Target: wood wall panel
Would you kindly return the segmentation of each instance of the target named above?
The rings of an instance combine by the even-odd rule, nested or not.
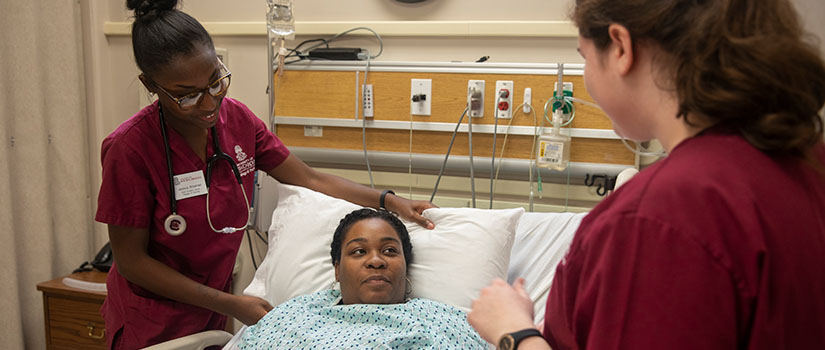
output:
[[[432,116],[412,116],[414,121],[447,122],[452,123],[457,122],[466,104],[467,81],[471,79],[485,80],[485,106],[484,117],[474,119],[474,123],[493,124],[492,112],[495,104],[494,92],[496,80],[514,80],[514,104],[522,104],[524,88],[531,87],[533,95],[532,102],[536,109],[536,117],[541,118],[544,104],[552,96],[556,75],[440,73],[373,72],[369,72],[368,83],[374,84],[375,120],[410,120],[410,79],[432,79]],[[275,108],[275,114],[279,116],[291,116],[337,118],[355,118],[356,73],[331,71],[286,71],[278,83]],[[577,112],[572,128],[612,129],[612,123],[602,112],[592,107],[576,104]],[[573,81],[575,97],[592,101],[586,90],[581,76],[567,76],[564,81]],[[512,125],[534,125],[532,114],[526,115],[520,111],[514,111],[515,117]],[[363,71],[358,79],[363,80]]]
[[[278,137],[288,146],[345,149],[362,150],[362,141],[361,130],[355,128],[323,127],[323,137],[305,137],[303,126],[293,125],[278,125],[277,130]],[[570,161],[613,164],[634,164],[634,155],[623,146],[619,140],[573,138]],[[369,151],[409,152],[409,130],[370,129],[367,133],[366,142]],[[413,152],[427,154],[445,154],[449,145],[451,133],[423,131],[413,131]],[[532,158],[532,136],[520,135],[510,135],[508,139],[504,158]],[[489,157],[492,146],[492,134],[473,134],[473,152],[475,156]],[[469,151],[467,133],[458,133],[450,155],[468,155]],[[504,139],[503,135],[498,135],[496,157],[500,156]]]
[[[333,118],[345,116],[353,116],[355,109],[355,73],[351,72],[323,71],[286,71],[277,81],[275,99],[276,115],[328,118]]]
[[[471,79],[486,80],[484,118],[473,118],[473,124],[493,124],[495,81],[511,79],[514,83],[514,105],[522,104],[524,87],[531,87],[533,95],[532,102],[541,124],[544,102],[552,96],[556,75],[384,72],[369,72],[368,83],[373,84],[375,120],[457,123],[466,105],[467,81]],[[351,71],[314,71],[288,70],[276,81],[275,116],[353,119],[355,114],[356,73]],[[361,150],[361,128],[323,127],[323,137],[303,137],[303,125],[278,125],[276,134],[289,146],[349,149]],[[572,142],[571,161],[614,164],[634,164],[635,157],[617,140],[574,138]],[[409,130],[367,129],[367,150],[409,152]],[[410,79],[432,79],[432,116],[410,116]],[[444,154],[449,144],[451,132],[413,131],[413,153]],[[599,109],[577,103],[577,113],[571,127],[593,129],[612,129],[611,122]],[[532,136],[514,135],[509,137],[505,158],[531,158]],[[473,134],[474,155],[490,157],[492,134]],[[575,97],[592,101],[585,88],[582,76],[566,76],[564,81],[573,81]],[[514,109],[513,125],[534,126],[533,116]],[[468,155],[467,136],[465,132],[457,137],[452,154]],[[507,120],[499,120],[500,133],[506,129]],[[499,134],[498,145],[500,151],[503,135]],[[359,73],[359,79],[363,80],[364,71]]]

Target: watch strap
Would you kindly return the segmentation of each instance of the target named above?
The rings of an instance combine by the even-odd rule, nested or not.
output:
[[[529,337],[537,336],[541,337],[542,335],[540,331],[534,328],[529,328],[510,333],[505,335],[505,336],[509,335],[513,341],[512,349],[517,349],[520,342],[525,339]]]
[[[383,190],[379,198],[379,209],[389,210],[385,207],[385,203],[386,196],[387,194],[391,194],[395,195],[395,193],[391,190]]]

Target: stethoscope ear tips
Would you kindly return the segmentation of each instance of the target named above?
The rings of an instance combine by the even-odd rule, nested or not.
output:
[[[182,234],[186,229],[186,223],[185,219],[181,216],[174,213],[172,213],[165,219],[164,226],[167,233],[173,236],[178,236]]]

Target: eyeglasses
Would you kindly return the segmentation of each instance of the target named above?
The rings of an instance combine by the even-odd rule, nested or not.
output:
[[[231,73],[219,59],[221,76],[206,87],[206,88],[193,92],[181,97],[176,97],[157,84],[154,85],[165,93],[169,98],[176,102],[180,109],[188,109],[193,107],[199,103],[205,92],[214,97],[219,97],[225,94],[227,91],[231,81]]]

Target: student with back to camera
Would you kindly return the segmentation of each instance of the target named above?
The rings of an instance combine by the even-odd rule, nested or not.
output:
[[[583,221],[566,256],[557,269],[547,304],[542,336],[532,323],[532,306],[523,289],[524,279],[511,286],[500,280],[485,288],[467,318],[485,339],[504,348],[552,349],[825,349],[825,171],[822,111],[825,100],[825,66],[817,48],[804,40],[805,35],[792,5],[788,0],[576,0],[572,18],[579,29],[579,49],[586,62],[584,78],[588,90],[610,118],[617,133],[633,140],[659,139],[670,155],[640,173],[600,204]]]
[[[194,18],[176,9],[177,0],[127,0],[127,7],[136,13],[131,35],[135,59],[141,71],[140,80],[158,99],[121,125],[102,142],[103,173],[96,220],[107,224],[115,262],[107,278],[108,295],[101,311],[105,319],[107,343],[113,348],[140,348],[201,331],[224,328],[228,315],[248,324],[254,324],[273,307],[262,299],[229,294],[231,274],[247,222],[255,170],[261,170],[283,183],[299,185],[366,206],[384,207],[426,227],[434,225],[419,214],[434,205],[428,202],[408,200],[362,186],[341,178],[317,172],[289,153],[285,147],[245,105],[226,96],[232,75],[217,57],[210,36]]]

